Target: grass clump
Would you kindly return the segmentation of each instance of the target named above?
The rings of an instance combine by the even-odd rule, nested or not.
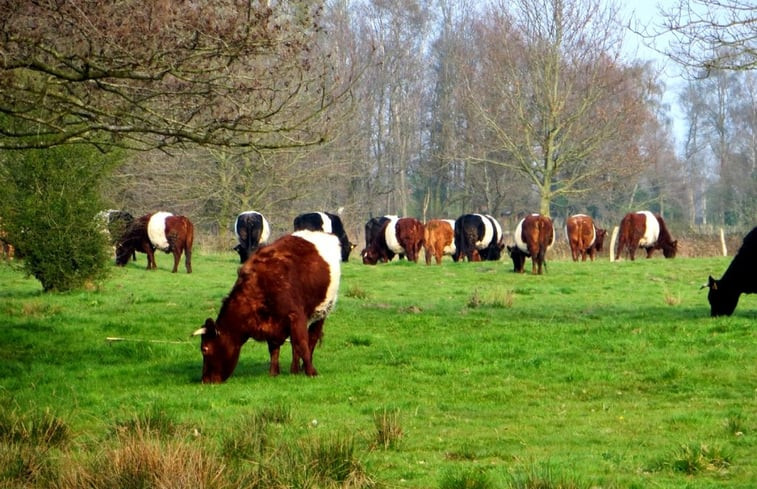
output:
[[[373,417],[376,430],[376,445],[386,450],[398,447],[403,435],[403,431],[399,419],[399,410],[390,411],[385,409],[379,412],[374,412]]]
[[[496,288],[487,289],[483,291],[479,289],[475,289],[468,301],[467,306],[470,308],[487,307],[508,309],[512,307],[515,293],[512,289]]]
[[[344,294],[345,297],[353,298],[355,299],[364,300],[368,298],[368,293],[365,289],[361,287],[356,285],[351,285]]]
[[[591,489],[599,487],[608,488],[613,486],[604,484],[585,482],[573,476],[567,476],[556,471],[549,465],[542,466],[533,467],[529,470],[518,472],[511,474],[509,483],[507,485],[508,489]]]
[[[48,411],[27,413],[21,416],[14,410],[9,411],[1,410],[0,415],[0,487],[13,487],[36,486],[45,481],[55,480],[58,470],[55,454],[70,443],[71,435],[70,428],[64,420]]]
[[[720,446],[712,446],[702,443],[688,443],[680,446],[674,453],[672,461],[670,465],[673,471],[691,475],[706,472],[719,472],[727,470],[731,465],[731,458]]]
[[[172,416],[168,414],[165,410],[152,406],[147,411],[137,414],[131,418],[126,420],[117,422],[115,428],[115,432],[120,435],[128,434],[147,435],[159,437],[163,436],[168,437],[173,436],[178,431],[178,424]]]
[[[87,461],[67,463],[65,469],[61,471],[58,487],[69,489],[82,489],[95,487],[103,489],[140,489],[154,487],[169,489],[188,489],[192,488],[215,489],[223,489],[235,487],[224,475],[225,468],[222,460],[203,448],[199,445],[173,438],[158,438],[146,432],[133,432],[118,438],[117,443],[103,451],[95,454]]]
[[[7,443],[13,442],[47,448],[65,446],[70,440],[71,435],[70,429],[65,421],[47,410],[43,412],[33,412],[20,416],[14,411],[6,412],[0,410],[0,440]]]
[[[494,488],[493,482],[487,472],[479,468],[458,467],[446,470],[442,476],[439,483],[439,489],[490,489]]]

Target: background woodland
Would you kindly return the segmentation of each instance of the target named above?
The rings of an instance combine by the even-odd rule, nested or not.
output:
[[[276,233],[287,232],[295,215],[314,210],[339,211],[354,242],[369,217],[386,214],[431,218],[452,218],[471,211],[496,215],[509,230],[525,212],[550,214],[560,226],[564,217],[577,212],[591,214],[602,227],[612,228],[628,210],[647,209],[664,214],[674,235],[723,227],[739,235],[752,228],[757,210],[757,82],[753,41],[754,10],[741,0],[681,2],[662,14],[658,32],[642,34],[649,40],[661,32],[674,33],[680,41],[665,54],[685,68],[688,81],[677,95],[685,117],[684,141],[675,141],[670,108],[663,101],[665,87],[655,62],[628,55],[624,47],[635,21],[624,17],[616,2],[593,0],[527,0],[478,2],[463,0],[204,2],[162,0],[145,5],[140,2],[0,2],[3,27],[0,103],[0,167],[6,182],[18,184],[25,162],[52,148],[82,146],[97,148],[84,158],[81,151],[69,151],[72,159],[91,170],[104,207],[124,209],[137,216],[162,209],[191,217],[200,233],[224,249],[232,242],[231,223],[238,212],[253,209],[267,215]],[[719,15],[730,15],[734,29],[708,39],[709,32],[686,31],[703,20],[684,16],[691,6],[710,6],[710,26],[717,30]],[[18,219],[9,188],[0,213],[7,227]]]

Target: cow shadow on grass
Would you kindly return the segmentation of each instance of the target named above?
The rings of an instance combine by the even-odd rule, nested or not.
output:
[[[188,360],[170,363],[165,364],[158,375],[160,377],[177,379],[176,383],[200,384],[202,381],[202,372],[203,362],[198,350],[197,361]],[[269,378],[269,362],[265,359],[249,359],[241,358],[234,372],[229,379],[242,379]],[[281,376],[291,375],[289,372],[289,363],[284,364],[282,361],[281,368],[282,366]]]

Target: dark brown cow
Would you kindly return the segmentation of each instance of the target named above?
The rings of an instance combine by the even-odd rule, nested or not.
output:
[[[420,221],[414,218],[399,218],[390,215],[388,220],[383,223],[382,231],[377,234],[367,248],[361,252],[364,264],[374,265],[380,261],[389,261],[394,254],[404,254],[409,261],[418,262],[420,250],[424,243],[424,226]]]
[[[316,376],[317,372],[312,363],[313,350],[322,336],[325,319],[335,305],[340,278],[341,247],[337,237],[329,233],[304,230],[282,237],[271,244],[260,248],[239,268],[238,277],[229,295],[224,299],[216,320],[209,318],[193,335],[201,335],[201,351],[203,355],[202,382],[207,383],[220,383],[229,378],[237,365],[242,347],[249,338],[267,342],[270,356],[269,375],[276,376],[280,373],[279,360],[280,347],[290,336],[293,352],[291,373],[299,373],[301,360],[307,376]]]
[[[630,260],[635,260],[635,253],[638,248],[644,248],[647,254],[646,258],[651,258],[654,249],[662,249],[665,258],[675,258],[677,251],[677,240],[673,241],[662,217],[658,214],[654,214],[648,211],[639,211],[634,213],[628,213],[621,219],[616,255],[620,260],[623,250],[627,250]]]
[[[454,229],[455,221],[450,219],[432,219],[424,226],[424,237],[425,259],[427,265],[431,264],[431,256],[435,258],[437,264],[441,264],[444,255],[453,255],[455,251],[454,234]]]
[[[519,222],[514,233],[515,246],[508,246],[508,250],[513,261],[515,273],[524,273],[525,258],[530,256],[532,260],[532,274],[542,274],[542,268],[546,269],[546,251],[554,244],[555,236],[552,220],[548,217],[538,214],[532,214],[527,216]]]
[[[602,229],[596,228],[593,220],[590,216],[583,214],[577,214],[569,217],[566,221],[566,227],[565,231],[571,250],[573,261],[578,261],[579,255],[584,262],[588,255],[592,261],[596,258],[596,253],[602,251],[603,243],[606,236],[606,230]]]
[[[135,251],[146,253],[148,260],[147,266],[148,270],[157,268],[154,254],[155,248],[168,253],[172,253],[174,257],[173,273],[177,273],[178,265],[183,252],[185,256],[185,264],[187,273],[192,273],[191,259],[194,231],[192,222],[184,216],[176,216],[167,212],[159,212],[152,214],[147,214],[134,221],[124,234],[116,249],[116,265],[125,266]]]
[[[711,316],[715,317],[725,315],[730,316],[734,311],[738,303],[741,294],[757,293],[757,226],[746,235],[740,248],[720,280],[716,280],[710,275],[706,285],[709,289],[708,300],[711,306]]]

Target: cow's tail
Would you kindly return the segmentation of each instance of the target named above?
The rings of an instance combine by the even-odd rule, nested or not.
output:
[[[185,264],[191,268],[191,258],[193,245],[194,235],[194,228],[193,224],[189,219],[185,219],[186,225],[186,236],[184,254],[185,252]]]

